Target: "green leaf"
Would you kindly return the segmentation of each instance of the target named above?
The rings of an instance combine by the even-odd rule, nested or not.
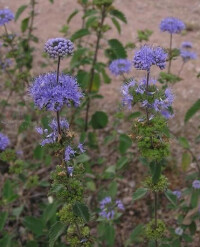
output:
[[[101,83],[99,73],[95,73],[94,75],[93,84],[92,82],[92,87],[91,91],[94,92],[98,92],[98,91],[100,87],[100,81]]]
[[[3,198],[5,202],[5,203],[9,203],[12,202],[17,199],[18,195],[14,193],[13,188],[11,187],[13,187],[11,182],[8,178],[4,184],[3,189]]]
[[[122,22],[127,23],[127,20],[124,14],[125,13],[123,13],[120,11],[116,9],[114,9],[110,11],[110,14],[115,17],[122,21]]]
[[[39,236],[43,235],[44,224],[42,220],[38,218],[31,216],[26,216],[24,220],[24,225],[32,232],[37,236]]]
[[[21,23],[21,31],[24,32],[27,30],[29,23],[29,17],[28,17],[24,19],[23,19]]]
[[[74,33],[71,37],[71,41],[75,41],[75,40],[83,37],[90,34],[89,30],[87,29],[80,29]]]
[[[121,169],[125,166],[126,166],[129,160],[128,158],[124,156],[125,157],[122,157],[117,161],[116,168],[120,170]]]
[[[108,122],[108,117],[106,113],[102,111],[96,111],[92,116],[91,121],[92,127],[95,129],[101,129],[105,128]]]
[[[116,181],[112,181],[109,185],[108,190],[108,195],[112,197],[112,198],[116,198],[115,197],[117,193],[117,191],[118,185]]]
[[[160,72],[159,78],[158,81],[162,84],[167,84],[169,83],[174,84],[182,79],[176,75],[175,75],[168,73],[164,72]]]
[[[198,202],[200,193],[198,189],[193,189],[191,198],[191,202],[190,202],[192,207],[195,208],[198,206]]]
[[[1,212],[0,215],[0,231],[2,231],[6,222],[8,216],[8,212]]]
[[[48,234],[49,238],[49,247],[54,247],[54,245],[56,241],[64,232],[66,228],[66,226],[60,222],[56,222],[50,229]]]
[[[44,147],[40,146],[42,145],[37,145],[35,149],[34,150],[34,158],[39,160],[43,160],[42,159],[44,155]]]
[[[72,58],[70,62],[70,65],[72,69],[76,67],[80,66],[83,56],[86,54],[87,48],[81,48],[77,49],[74,53]]]
[[[67,24],[69,24],[73,17],[77,15],[79,12],[79,10],[75,9],[69,16],[67,20]]]
[[[146,30],[139,30],[137,31],[138,35],[138,38],[139,42],[145,41],[149,41],[149,37],[152,35],[153,31],[148,29],[144,29]]]
[[[15,21],[17,21],[20,16],[23,12],[28,6],[29,5],[21,5],[18,9],[15,15]]]
[[[0,246],[3,247],[14,247],[10,244],[12,244],[11,240],[12,242],[12,237],[10,235],[6,234],[1,240],[0,238]]]
[[[18,132],[21,133],[28,129],[31,125],[31,116],[29,115],[25,115],[24,118],[24,120],[19,127]]]
[[[132,141],[129,136],[125,134],[121,134],[119,137],[119,150],[121,154],[125,154],[128,148],[130,148],[132,145]]]
[[[139,237],[142,235],[143,235],[144,227],[144,226],[145,225],[141,224],[137,226],[136,226],[133,231],[132,231],[130,236],[129,238],[125,243],[125,247],[131,246],[132,243],[137,242]]]
[[[188,152],[184,152],[182,156],[182,163],[181,164],[183,171],[187,171],[187,168],[188,170],[190,163],[191,165],[192,159],[191,154]]]
[[[165,193],[164,191],[166,197],[172,204],[172,205],[176,206],[177,202],[177,198],[176,195],[173,194],[171,190],[168,189]]]
[[[87,154],[83,153],[84,154],[80,154],[76,159],[77,164],[78,163],[82,163],[86,162],[90,160],[90,158]]]
[[[191,106],[187,112],[186,112],[185,116],[184,121],[187,122],[200,110],[200,99],[196,101],[192,106],[192,108]]]
[[[46,223],[54,217],[55,217],[58,206],[57,203],[50,203],[52,204],[48,204],[48,205],[45,209],[42,217],[44,222]]]
[[[74,215],[75,215],[82,218],[86,223],[89,221],[90,217],[89,211],[87,206],[85,204],[78,202],[76,202],[73,207],[73,211]]]
[[[127,58],[127,54],[126,51],[121,42],[116,39],[110,39],[108,42],[108,43],[110,46],[112,50],[115,55],[116,58]]]
[[[161,164],[157,162],[151,162],[150,164],[150,168],[151,170],[153,183],[156,184],[158,181],[161,175]]]
[[[185,137],[179,137],[178,139],[179,143],[183,148],[188,149],[190,148],[190,145],[188,141]]]
[[[133,196],[132,200],[133,198],[133,201],[135,201],[144,197],[146,194],[148,190],[147,188],[139,188],[134,192]]]
[[[88,88],[88,84],[90,77],[90,73],[87,72],[82,70],[79,70],[77,74],[77,80],[82,89],[84,89]]]
[[[113,225],[106,223],[103,222],[98,225],[98,233],[101,239],[108,245],[105,245],[110,247],[114,246],[115,240],[115,230],[113,226]]]
[[[112,19],[111,19],[119,34],[121,33],[121,27],[118,21],[116,21],[118,20],[113,17]]]
[[[101,71],[104,83],[109,84],[111,81],[111,79],[107,74],[105,70],[106,69],[102,69]]]

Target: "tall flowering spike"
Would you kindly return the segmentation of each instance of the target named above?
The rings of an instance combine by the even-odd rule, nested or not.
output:
[[[187,41],[185,41],[181,43],[181,48],[183,48],[188,49],[193,47],[192,43]]]
[[[4,151],[10,144],[10,141],[8,137],[0,132],[0,151]]]
[[[179,33],[183,30],[185,29],[185,25],[182,21],[177,18],[172,17],[168,17],[164,19],[163,19],[160,24],[160,30],[163,32],[167,31],[168,32],[171,34]]]
[[[49,54],[50,57],[55,59],[59,57],[63,58],[64,56],[68,55],[72,55],[74,49],[74,45],[70,40],[63,38],[53,38],[51,39],[50,39],[46,42],[44,47],[44,51]]]
[[[0,26],[2,26],[7,23],[13,20],[14,19],[14,15],[12,11],[10,9],[6,8],[5,9],[1,9],[0,12]]]
[[[83,96],[83,95],[77,83],[77,79],[69,75],[61,74],[59,77],[59,81],[57,84],[57,77],[56,73],[46,73],[48,74],[41,75],[38,77],[36,77],[33,83],[30,88],[30,94],[34,100],[35,106],[41,109],[44,108],[47,110],[53,111],[57,111],[61,109],[63,105],[67,105],[69,107],[72,102],[76,107],[80,104],[80,100]]]
[[[130,72],[132,66],[131,61],[130,61],[126,59],[115,59],[117,60],[113,60],[109,66],[109,69],[112,74],[116,76],[126,73]]]
[[[181,49],[180,52],[180,54],[184,62],[186,62],[190,60],[193,60],[197,58],[197,54],[196,53],[186,49]]]
[[[156,65],[157,66],[161,69],[164,69],[166,65],[167,54],[165,52],[161,47],[153,47],[146,45],[145,45],[141,47],[141,49],[136,52],[133,59],[133,64],[136,69],[149,71],[152,65]]]

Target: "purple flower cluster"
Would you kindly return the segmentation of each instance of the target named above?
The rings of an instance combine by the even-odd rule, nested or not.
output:
[[[181,227],[177,227],[175,230],[176,235],[181,236],[182,236],[183,232],[183,229]]]
[[[53,111],[57,111],[61,109],[63,105],[65,105],[70,106],[71,101],[76,106],[80,105],[80,100],[83,96],[77,83],[77,80],[73,77],[69,75],[63,74],[62,73],[59,77],[59,81],[57,84],[57,75],[54,71],[54,73],[48,73],[35,78],[34,82],[33,83],[30,88],[30,94],[32,97],[36,106],[41,109],[44,108],[47,110]]]
[[[76,151],[74,150],[69,146],[67,146],[65,150],[65,161],[68,162],[71,158],[71,157],[75,155]],[[80,153],[84,153],[85,151],[85,150],[82,143],[79,143],[77,147]]]
[[[185,24],[180,20],[176,18],[172,17],[168,17],[164,19],[163,19],[160,24],[160,30],[163,32],[167,31],[168,32],[171,34],[178,33],[179,33],[183,30],[185,29]]]
[[[1,9],[0,12],[0,26],[2,26],[11,21],[14,19],[14,15],[12,11],[10,9],[6,8],[5,9]]]
[[[115,59],[117,60],[113,60],[109,66],[109,70],[110,70],[112,74],[116,76],[121,75],[121,74],[130,72],[132,64],[130,63],[132,62],[126,59]]]
[[[183,62],[187,62],[187,61],[196,59],[197,57],[196,53],[191,51],[187,49],[181,49],[180,52],[180,54],[183,60]]]
[[[43,136],[43,138],[44,138],[40,144],[43,146],[47,144],[51,144],[56,142],[58,138],[59,134],[58,131],[58,127],[57,122],[54,118],[50,124],[49,122],[50,131],[47,129],[42,129],[41,127],[37,127],[36,130],[39,134]],[[60,122],[61,131],[64,132],[69,129],[69,125],[67,121],[63,119],[61,119]]]
[[[67,169],[68,175],[72,177],[73,175],[74,167],[72,167],[68,166]]]
[[[10,145],[10,141],[8,137],[2,133],[0,131],[0,151],[3,151]]]
[[[180,199],[182,195],[182,192],[177,190],[176,190],[172,192],[177,198],[178,199]]]
[[[124,210],[125,210],[123,203],[119,200],[113,201],[111,197],[109,196],[107,197],[106,197],[101,201],[100,202],[100,206],[101,212],[98,214],[102,217],[108,220],[110,220],[114,218],[115,213],[117,209]]]
[[[4,70],[9,67],[12,63],[13,62],[9,59],[6,59],[3,61],[0,60],[0,67],[3,71]]]
[[[152,65],[156,65],[157,66],[161,69],[164,69],[166,65],[167,53],[160,47],[153,47],[146,45],[145,45],[141,47],[141,49],[136,52],[133,59],[133,64],[135,68],[141,70],[145,70],[149,71]]]
[[[185,48],[188,49],[193,47],[192,43],[187,41],[183,41],[185,42],[182,42],[181,47],[185,49]]]
[[[192,184],[192,187],[195,189],[200,189],[200,180],[194,180]]]
[[[60,57],[62,58],[67,55],[71,55],[72,54],[74,49],[74,45],[71,41],[64,38],[51,38],[53,39],[49,39],[45,44],[44,51],[49,54],[50,57],[52,58],[56,58]]]

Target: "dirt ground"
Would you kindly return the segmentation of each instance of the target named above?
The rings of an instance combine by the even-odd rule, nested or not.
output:
[[[181,41],[190,41],[194,44],[194,49],[198,56],[197,60],[191,61],[186,65],[181,76],[183,80],[172,87],[175,95],[175,101],[174,105],[175,111],[175,117],[170,122],[170,127],[172,131],[178,135],[186,136],[191,142],[197,134],[199,117],[197,116],[190,120],[188,124],[184,125],[184,116],[187,110],[200,96],[200,80],[196,76],[200,71],[200,0],[150,0],[144,0],[140,1],[136,0],[116,0],[115,5],[124,12],[128,20],[128,25],[122,23],[122,31],[120,36],[114,28],[110,33],[110,38],[117,38],[125,44],[130,41],[135,42],[137,38],[137,30],[142,29],[148,29],[153,30],[153,34],[150,39],[149,43],[155,45],[159,45],[167,48],[169,44],[169,35],[166,33],[161,33],[159,29],[159,24],[162,19],[169,16],[173,16],[181,19],[194,30],[188,32],[184,35],[174,35],[173,43],[173,47],[180,47]],[[43,49],[43,45],[48,38],[56,37],[62,35],[59,31],[65,23],[68,16],[74,9],[79,7],[76,1],[68,0],[54,0],[55,4],[50,4],[48,0],[38,0],[37,10],[38,14],[35,21],[36,33],[41,42],[37,45],[37,52],[38,56],[35,58],[33,74],[38,74],[41,70],[38,65]],[[125,195],[124,202],[128,211],[124,217],[123,222],[120,226],[123,230],[119,237],[123,239],[139,221],[140,217],[144,217],[146,209],[143,202],[136,203],[133,208],[129,207],[134,186],[138,187],[137,180],[139,181],[137,174],[141,174],[143,168],[138,165],[133,164],[131,171],[127,172],[127,176],[123,181],[129,185],[128,189],[125,185],[120,186],[119,195]],[[112,115],[117,111],[119,102],[121,97],[120,92],[120,87],[121,83],[120,79],[113,78],[112,83],[101,86],[101,93],[105,98],[95,102],[95,110],[99,109],[108,112]],[[28,3],[30,0],[0,0],[0,8],[7,6],[15,12],[20,5]],[[171,189],[175,189],[181,185],[180,181],[185,175],[178,169],[171,178],[174,182]],[[181,151],[172,141],[172,151],[177,162],[179,164],[181,160]],[[76,16],[71,23],[71,30],[79,29],[81,24],[79,16]],[[174,61],[172,67],[172,73],[176,74],[180,66],[180,61]],[[128,55],[129,59],[132,59],[134,51],[131,51]],[[193,243],[190,247],[199,247],[199,243]],[[141,74],[134,70],[132,74],[138,76]],[[9,28],[12,30],[16,25],[10,24]],[[156,76],[159,71],[155,70],[152,75]],[[197,146],[193,150],[200,153],[200,151]],[[128,128],[130,123],[124,125]],[[63,61],[62,67],[66,67]],[[174,221],[167,221],[170,224]],[[134,217],[131,222],[130,217]]]

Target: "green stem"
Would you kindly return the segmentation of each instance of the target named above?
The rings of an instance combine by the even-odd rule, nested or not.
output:
[[[35,4],[36,4],[35,0],[31,0],[30,3],[31,7],[30,20],[30,24],[28,30],[28,43],[29,43],[33,29],[33,26],[35,14]]]
[[[172,61],[172,56],[171,58],[172,54],[172,34],[170,34],[170,41],[169,54],[169,60],[168,73],[170,73]]]
[[[146,85],[146,93],[148,93],[149,85],[150,71],[149,69],[147,72]],[[149,123],[149,114],[148,107],[146,107],[146,113],[147,123]]]
[[[58,110],[56,113],[57,118],[58,132],[61,137],[61,133],[60,120],[60,113]],[[57,85],[59,82],[59,77],[60,63],[60,56],[58,57],[57,72]]]
[[[158,193],[156,192],[154,192],[154,204],[155,202],[154,206],[155,216],[154,214],[155,220],[155,228],[157,228],[158,214],[157,215],[158,207]],[[156,238],[155,243],[155,247],[158,247],[158,242]]]
[[[88,118],[90,106],[90,94],[92,89],[94,77],[95,71],[95,66],[97,59],[99,48],[102,31],[102,27],[105,19],[105,13],[106,15],[105,8],[104,6],[103,6],[101,14],[101,21],[99,27],[99,31],[97,33],[97,40],[96,44],[95,51],[92,64],[91,70],[91,74],[89,84],[88,95],[88,99],[86,108],[85,123],[85,131],[87,131],[88,127]]]
[[[183,62],[178,73],[178,75],[179,77],[181,73],[185,64],[184,60]]]

